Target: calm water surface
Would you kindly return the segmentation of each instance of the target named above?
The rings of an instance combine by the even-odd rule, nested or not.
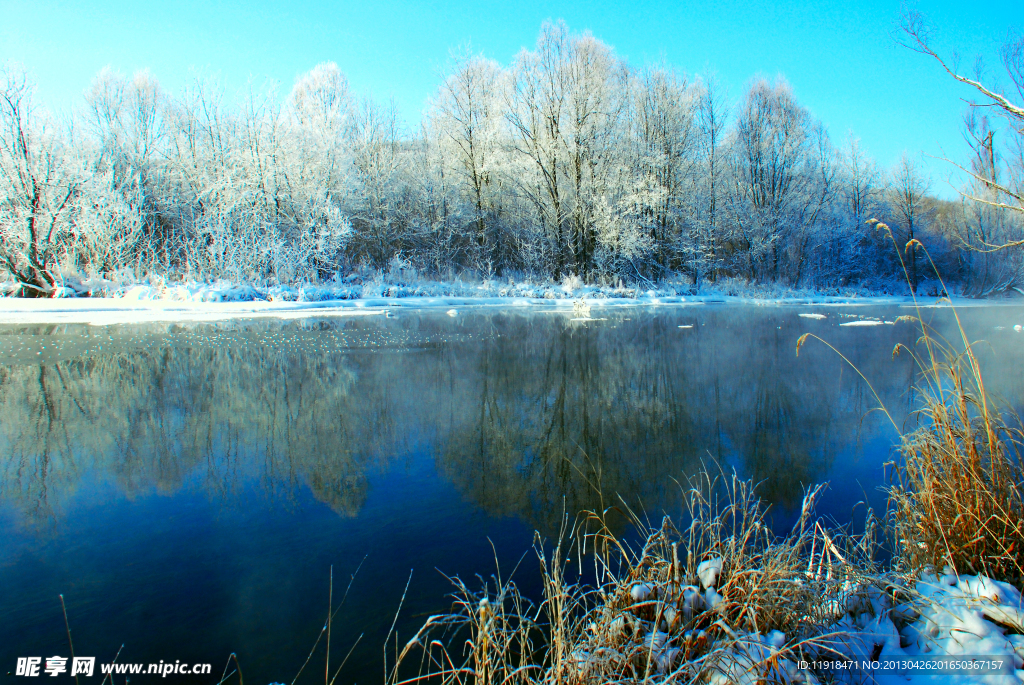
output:
[[[69,650],[58,594],[65,597],[76,653],[109,661],[123,643],[121,662],[213,662],[216,672],[235,651],[250,682],[292,681],[324,624],[332,565],[336,598],[362,561],[332,637],[334,662],[364,633],[339,683],[381,681],[381,645],[411,569],[413,576],[398,628],[402,644],[426,617],[449,606],[447,574],[468,577],[511,569],[529,549],[534,530],[552,536],[563,513],[595,508],[615,494],[654,516],[679,510],[676,482],[710,458],[764,482],[762,492],[782,521],[799,503],[804,483],[831,481],[821,512],[845,522],[865,495],[876,508],[895,434],[864,383],[830,351],[812,342],[796,358],[795,341],[803,332],[818,332],[863,370],[901,426],[914,406],[915,369],[909,355],[891,358],[896,342],[913,345],[918,331],[910,325],[839,326],[862,317],[891,321],[910,310],[894,307],[706,306],[614,309],[601,321],[573,322],[568,312],[465,309],[456,317],[430,312],[278,322],[126,326],[0,326],[0,673],[13,672],[17,656],[66,655]],[[973,307],[961,312],[971,338],[988,340],[982,354],[990,387],[1015,406],[1024,405],[1024,335],[1011,327],[1024,321],[1024,307]],[[539,593],[535,561],[529,554],[515,575],[528,594]],[[949,333],[949,311],[929,310],[925,315]],[[300,683],[322,679],[322,655],[315,661]],[[799,317],[799,313],[825,312],[824,321]]]

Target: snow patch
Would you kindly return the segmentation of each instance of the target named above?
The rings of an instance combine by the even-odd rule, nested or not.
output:
[[[634,601],[639,602],[645,601],[653,596],[654,596],[654,588],[652,584],[646,583],[638,583],[631,588],[630,591],[631,596]]]
[[[723,565],[723,559],[719,557],[717,558],[709,559],[702,562],[698,565],[697,574],[702,586],[709,589],[714,588],[722,571]]]
[[[853,659],[976,657],[1001,658],[1006,662],[1002,675],[979,675],[966,671],[941,678],[962,683],[983,683],[1018,684],[1024,681],[1024,655],[1017,650],[1024,642],[1024,614],[1020,592],[1011,585],[981,576],[946,574],[939,576],[925,571],[918,579],[911,594],[915,598],[907,604],[893,606],[890,595],[874,586],[863,587],[850,594],[847,611],[832,628],[837,632],[839,652]],[[879,683],[934,682],[925,668],[909,672],[875,673]]]

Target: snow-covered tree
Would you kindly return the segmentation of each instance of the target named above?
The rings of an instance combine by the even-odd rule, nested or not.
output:
[[[14,66],[0,71],[0,258],[5,269],[19,281],[23,293],[30,296],[47,295],[61,280],[61,263],[74,248],[77,238],[71,218],[74,201],[82,182],[82,174],[57,124],[35,109],[32,99],[33,89],[24,71]]]

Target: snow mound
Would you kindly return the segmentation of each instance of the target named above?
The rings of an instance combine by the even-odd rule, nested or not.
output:
[[[697,570],[697,575],[703,587],[710,589],[714,588],[722,571],[723,565],[723,559],[720,557],[706,560],[700,563]]]
[[[884,661],[888,659],[914,664],[960,658],[968,662],[978,658],[1003,662],[999,673],[980,674],[966,668],[940,674],[925,668],[879,670],[873,675],[879,683],[935,682],[936,677],[945,682],[1010,685],[1024,683],[1024,616],[1021,593],[1011,585],[980,576],[944,574],[940,576],[925,572],[914,585],[911,602],[893,606],[891,594],[873,586],[858,589],[850,595],[846,613],[833,627],[839,636],[836,651],[854,660]]]

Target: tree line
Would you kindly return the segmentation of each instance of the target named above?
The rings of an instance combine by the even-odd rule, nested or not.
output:
[[[664,63],[635,68],[588,33],[574,34],[563,23],[545,23],[532,50],[522,50],[507,67],[468,52],[454,57],[414,130],[401,123],[394,105],[353,94],[339,66],[326,62],[301,75],[283,99],[273,87],[251,88],[231,103],[214,81],[199,78],[173,96],[145,70],[129,78],[107,68],[94,77],[83,106],[63,120],[37,106],[25,71],[8,66],[0,75],[0,268],[19,283],[23,294],[48,294],[70,274],[130,280],[154,273],[171,278],[225,278],[259,284],[317,281],[401,263],[434,277],[532,277],[602,283],[686,280],[697,287],[725,276],[811,287],[884,284],[907,279],[913,289],[931,273],[922,246],[946,276],[976,295],[1016,287],[1023,270],[1018,250],[973,251],[969,248],[1008,242],[1021,233],[1021,212],[973,198],[987,192],[1005,162],[995,154],[987,121],[971,118],[966,129],[978,141],[970,185],[959,203],[937,200],[919,163],[907,154],[889,171],[868,158],[853,135],[837,145],[783,79],[754,78],[735,102],[712,74],[692,78]],[[894,242],[867,222],[883,219],[895,232]],[[906,275],[893,242],[905,250]]]

